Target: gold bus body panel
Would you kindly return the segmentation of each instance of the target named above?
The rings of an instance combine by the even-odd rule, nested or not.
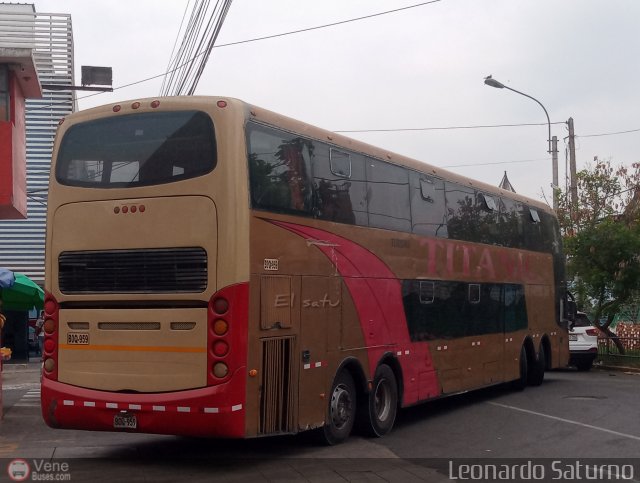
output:
[[[60,366],[59,381],[77,386],[98,390],[115,391],[155,392],[190,389],[206,386],[206,309],[163,309],[114,310],[104,309],[97,310],[85,309],[61,310],[59,360]],[[72,342],[88,342],[82,344]]]
[[[206,308],[162,309],[136,309],[75,308],[60,310],[60,346],[59,381],[93,389],[150,392],[178,390],[205,386],[207,369],[206,358],[206,335],[207,313]],[[54,214],[54,226],[65,226],[64,232],[54,232],[51,250],[55,261],[63,251],[81,251],[91,246],[91,250],[115,249],[201,247],[207,251],[208,269],[207,291],[216,287],[217,238],[216,207],[211,199],[203,196],[132,199],[71,203],[59,207]],[[118,301],[188,300],[194,301],[194,294],[166,293],[118,293]],[[64,302],[102,301],[107,306],[113,295],[106,293],[64,294]],[[89,334],[88,344],[69,345],[69,333]],[[58,264],[52,264],[53,280],[58,281]],[[70,328],[78,323],[86,323],[88,330]],[[208,222],[194,224],[190,216]],[[139,207],[134,214],[130,212],[132,206]],[[124,206],[129,207],[128,213],[121,212]],[[138,211],[143,204],[145,212]],[[193,327],[185,330],[190,323]]]
[[[62,252],[70,251],[95,250],[201,247],[207,251],[208,269],[207,291],[217,286],[216,274],[217,258],[217,219],[216,206],[210,198],[202,196],[175,196],[171,197],[122,199],[102,201],[79,202],[62,205],[54,213],[53,226],[65,226],[64,231],[52,231],[51,259],[56,261]],[[86,300],[88,295],[95,300],[115,298],[111,294],[98,293],[94,294],[64,294],[64,301]],[[144,300],[167,299],[168,293],[144,293]],[[115,300],[140,300],[141,293],[119,294]],[[51,265],[51,277],[58,291],[58,263]],[[171,299],[194,299],[193,294],[170,293]],[[131,213],[132,206],[137,207],[137,212]],[[139,208],[142,204],[145,208],[142,214]],[[127,214],[122,211],[124,206],[128,207]],[[194,219],[207,221],[193,223]]]

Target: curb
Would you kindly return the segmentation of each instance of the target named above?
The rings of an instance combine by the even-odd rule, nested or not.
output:
[[[628,373],[640,374],[640,368],[638,367],[627,366],[607,365],[594,364],[592,367],[594,369],[608,371],[618,371]]]
[[[2,373],[29,372],[39,372],[41,368],[41,361],[33,361],[28,363],[2,363]]]

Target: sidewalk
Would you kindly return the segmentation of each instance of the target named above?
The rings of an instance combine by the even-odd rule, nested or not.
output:
[[[29,361],[11,362],[3,362],[2,367],[3,374],[11,372],[30,372],[34,370],[39,372],[41,365],[41,360],[40,355],[36,357],[30,357]]]
[[[4,362],[2,366],[1,381],[0,389],[8,389],[20,384],[40,383],[41,363],[39,356],[38,358],[31,358],[30,362],[18,363],[8,363]]]

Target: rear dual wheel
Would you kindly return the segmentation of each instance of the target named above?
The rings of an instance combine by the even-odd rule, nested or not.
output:
[[[328,413],[328,420],[323,429],[322,435],[325,442],[330,445],[334,445],[345,441],[349,436],[354,424],[356,412],[356,402],[357,404],[355,385],[351,374],[345,370],[341,370],[334,381],[329,402]]]
[[[358,422],[358,429],[367,436],[380,437],[390,432],[394,424],[397,413],[398,401],[398,394],[397,383],[395,375],[389,366],[385,364],[381,364],[376,370],[369,394],[366,400],[360,402],[357,418]]]
[[[371,389],[366,400],[361,401],[358,411],[359,427],[370,436],[380,437],[391,431],[396,418],[398,403],[398,392],[396,379],[394,373],[388,365],[382,364],[377,368]],[[345,441],[349,436],[353,428],[356,416],[357,398],[355,385],[351,374],[345,370],[338,372],[333,384],[328,409],[327,422],[322,430],[322,438],[327,444],[334,445]]]
[[[540,386],[544,380],[544,376],[546,367],[546,353],[543,345],[541,345],[539,350],[537,359],[535,361],[533,366],[529,372],[528,377],[528,384],[534,386]]]

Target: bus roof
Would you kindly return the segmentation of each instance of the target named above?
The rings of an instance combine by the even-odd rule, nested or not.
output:
[[[68,119],[73,123],[114,114],[114,106],[129,106],[135,103],[141,103],[140,111],[146,111],[145,107],[155,100],[160,101],[160,106],[173,105],[182,105],[194,109],[206,103],[211,107],[218,105],[221,100],[226,106],[243,111],[245,119],[252,119],[262,123],[276,126],[288,131],[303,135],[373,157],[447,180],[469,186],[482,192],[494,194],[521,202],[546,212],[554,214],[551,207],[542,202],[447,170],[416,159],[401,155],[385,149],[348,137],[260,107],[235,98],[211,96],[176,96],[140,99],[134,99],[83,110],[70,115]]]

